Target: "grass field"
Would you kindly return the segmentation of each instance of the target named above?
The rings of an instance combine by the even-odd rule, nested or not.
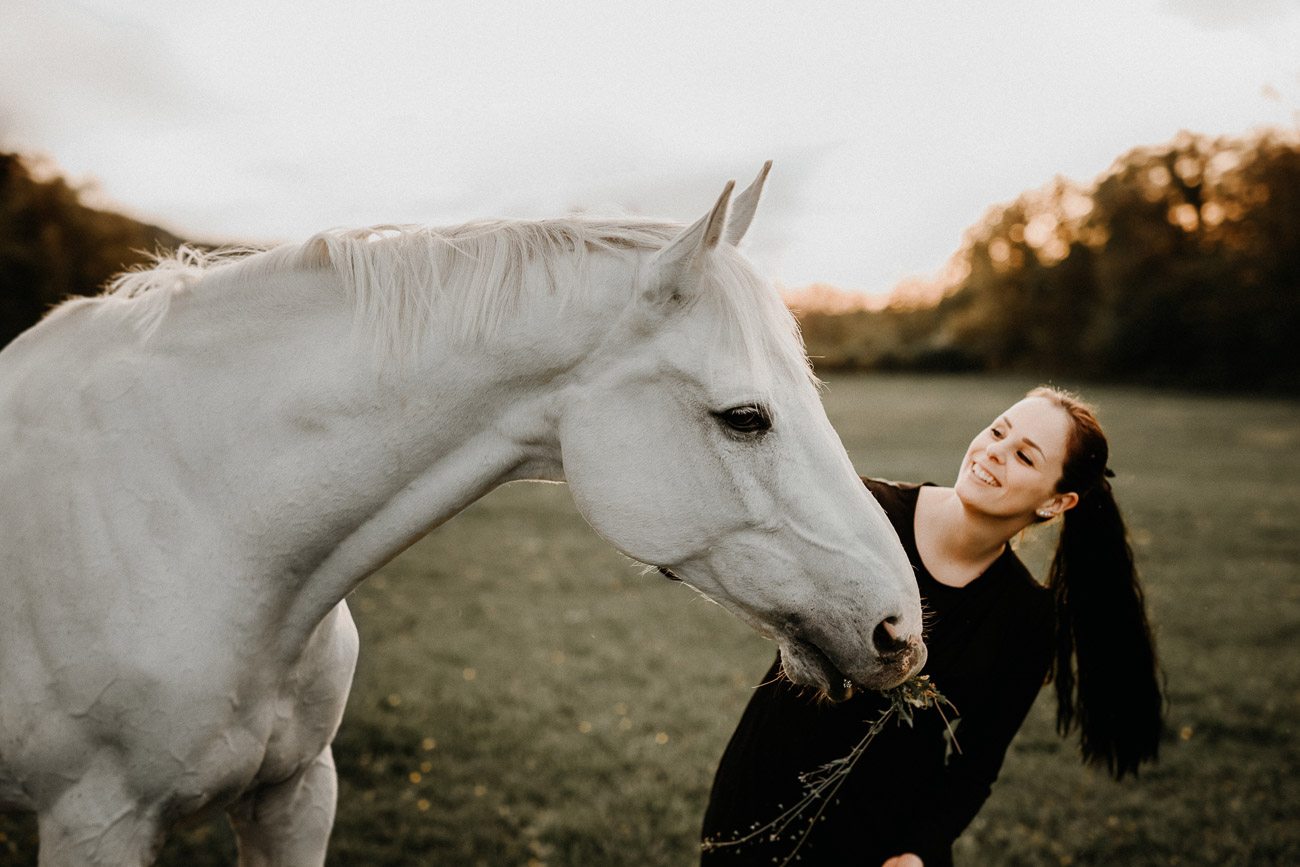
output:
[[[404,554],[365,584],[350,600],[362,637],[362,659],[335,753],[341,776],[340,803],[329,863],[336,865],[689,865],[696,859],[698,825],[714,766],[753,685],[771,661],[774,647],[692,591],[642,571],[603,544],[578,517],[563,486],[519,484],[495,492]],[[958,844],[958,863],[973,865],[1300,865],[1300,406],[1293,402],[1194,396],[1099,387],[1086,389],[1110,434],[1118,497],[1129,519],[1168,678],[1169,726],[1159,766],[1121,785],[1079,766],[1073,745],[1055,737],[1047,690],[1014,744],[990,801]],[[949,483],[970,436],[1035,382],[1015,379],[832,376],[826,406],[860,473]],[[160,863],[176,867],[234,863],[234,847],[223,819],[172,835]],[[23,817],[0,818],[0,865],[34,865],[34,823]],[[1040,574],[1049,539],[1029,540],[1024,555]]]

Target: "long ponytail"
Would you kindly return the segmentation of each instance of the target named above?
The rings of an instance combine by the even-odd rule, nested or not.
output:
[[[1072,395],[1055,389],[1036,389],[1028,396],[1048,398],[1067,411],[1073,422],[1059,491],[1079,494],[1078,505],[1066,512],[1047,582],[1057,601],[1056,656],[1049,676],[1057,691],[1057,731],[1065,736],[1078,727],[1084,762],[1105,768],[1117,780],[1137,771],[1141,763],[1156,760],[1163,726],[1164,704],[1154,642],[1126,528],[1109,483],[1108,444],[1090,408]]]

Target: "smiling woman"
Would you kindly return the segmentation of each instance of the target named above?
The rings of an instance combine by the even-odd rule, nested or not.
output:
[[[813,813],[812,823],[786,824],[776,837],[747,833],[800,800],[804,782],[841,765],[890,705],[879,693],[863,694],[836,705],[817,700],[781,678],[779,658],[751,700],[719,766],[704,823],[706,864],[782,864],[796,854],[802,864],[933,867],[952,863],[951,845],[979,810],[995,782],[1006,751],[1046,678],[1056,681],[1060,735],[1079,728],[1083,759],[1120,779],[1156,756],[1164,711],[1153,642],[1123,523],[1110,491],[1107,442],[1090,408],[1068,393],[1041,387],[1002,413],[970,442],[952,488],[864,480],[893,523],[914,568],[927,611],[929,659],[925,671],[961,715],[954,734],[939,714],[918,714],[910,726],[881,729],[834,794]],[[1008,545],[1026,527],[1059,517],[1063,520],[1058,549],[1045,587],[1035,582]]]
[[[1026,511],[1032,511],[1037,518],[1048,519],[1075,506],[1079,495],[1072,491],[1061,493],[1057,491],[1070,424],[1068,417],[1048,401],[1027,399],[1012,407],[973,440],[964,458],[962,470],[954,485],[954,492],[968,508],[977,509],[988,519],[1000,518],[1009,523],[1017,523]]]

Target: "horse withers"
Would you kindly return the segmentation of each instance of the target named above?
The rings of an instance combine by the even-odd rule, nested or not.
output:
[[[343,598],[381,564],[500,483],[524,479],[566,481],[585,520],[620,551],[687,583],[779,643],[788,677],[840,698],[853,688],[896,685],[924,662],[920,604],[908,562],[880,507],[866,494],[825,415],[791,315],[735,247],[751,222],[768,167],[731,207],[731,184],[706,216],[688,227],[646,220],[481,221],[444,229],[390,227],[321,233],[306,242],[251,254],[207,256],[190,251],[117,279],[103,297],[65,302],[0,355],[0,806],[38,812],[41,866],[148,864],[173,823],[206,809],[228,810],[244,865],[321,865],[335,811],[336,782],[330,746],[343,714],[357,653],[357,635]]]

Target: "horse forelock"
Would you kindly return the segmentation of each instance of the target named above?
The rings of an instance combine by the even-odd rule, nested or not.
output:
[[[778,294],[758,273],[748,261],[731,247],[725,245],[715,250],[702,276],[696,303],[708,306],[716,325],[716,343],[721,350],[738,359],[753,380],[753,385],[760,393],[773,391],[778,385],[806,381],[817,382],[807,357],[797,321]]]
[[[533,296],[545,294],[561,305],[578,300],[586,281],[580,278],[590,253],[601,252],[629,258],[660,249],[682,229],[681,224],[653,220],[576,217],[540,221],[480,220],[449,227],[391,225],[324,231],[303,242],[264,249],[247,248],[206,251],[184,246],[171,255],[159,256],[151,267],[118,275],[94,302],[121,312],[147,335],[159,326],[176,295],[256,282],[287,270],[330,269],[351,297],[357,324],[375,339],[380,356],[401,357],[417,347],[435,324],[453,339],[473,343],[491,335]],[[717,338],[721,349],[739,354],[761,381],[811,375],[795,321],[776,293],[730,244],[713,251],[696,299],[710,310],[718,324]]]

